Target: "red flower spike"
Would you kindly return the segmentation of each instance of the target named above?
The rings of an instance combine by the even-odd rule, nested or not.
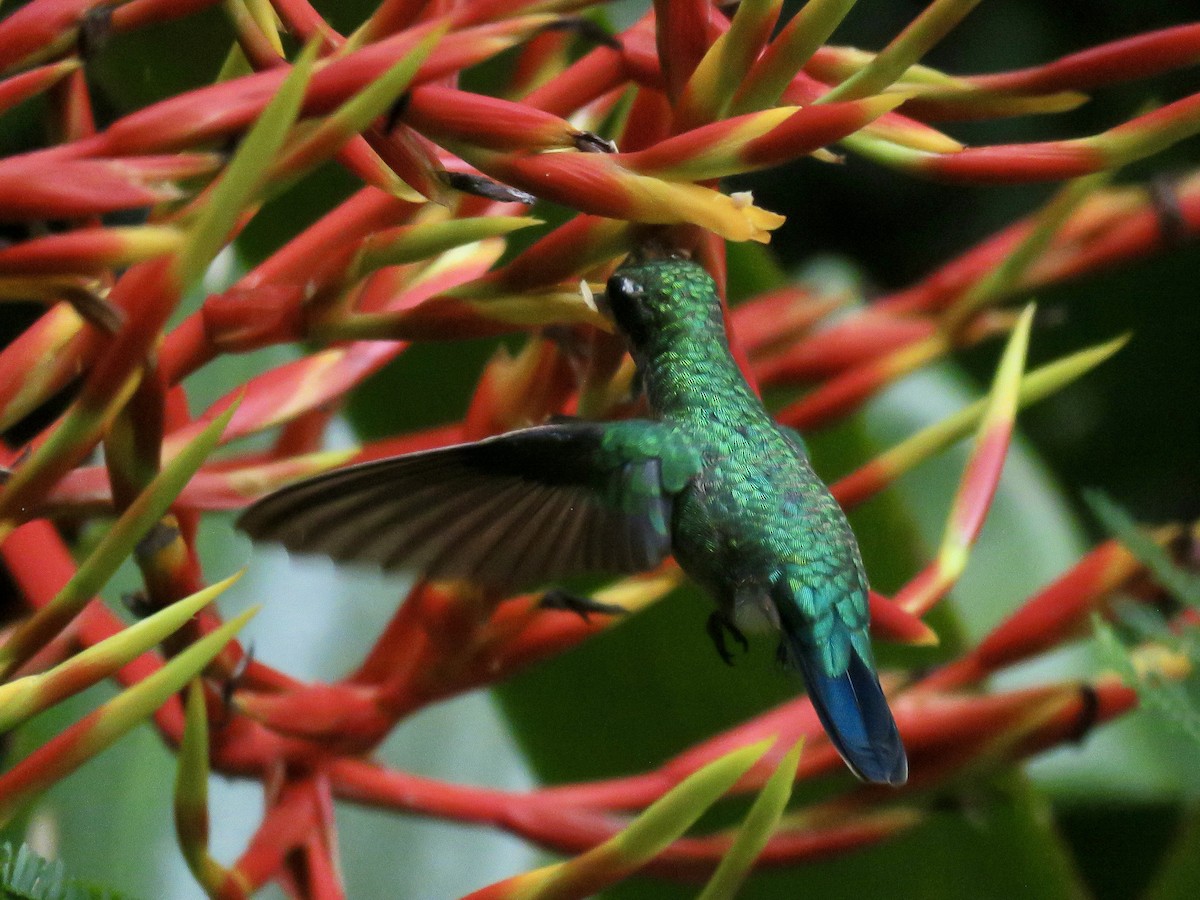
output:
[[[916,646],[936,646],[940,642],[937,633],[919,618],[908,612],[891,600],[872,590],[869,596],[872,635],[874,639]]]
[[[283,867],[288,856],[304,844],[310,834],[320,827],[320,814],[312,784],[314,776],[304,777],[289,777],[279,785],[273,796],[269,796],[263,820],[243,854],[227,873],[228,879],[219,896],[235,898],[248,897],[269,881]]]
[[[628,250],[631,243],[628,224],[595,216],[577,215],[542,237],[507,263],[483,276],[482,281],[504,292],[536,289],[579,279],[587,272]]]
[[[411,91],[400,119],[420,133],[439,143],[443,141],[463,142],[493,150],[530,152],[575,147],[579,132],[563,119],[524,104],[434,85],[425,85]]]
[[[217,4],[220,0],[130,0],[111,9],[111,23],[114,31],[121,33],[185,17]]]
[[[37,67],[0,81],[0,113],[4,112],[27,99],[45,91],[79,68],[81,63],[76,59],[66,59],[59,62]]]
[[[100,345],[101,339],[95,329],[88,328],[75,310],[65,303],[57,303],[0,352],[0,429],[6,430],[74,379],[82,366],[82,361],[89,359]]]
[[[792,866],[834,858],[884,842],[918,826],[929,815],[925,810],[910,807],[893,807],[834,817],[823,823],[819,815],[791,814],[785,817],[756,860],[756,867]],[[662,877],[686,880],[702,879],[712,872],[729,842],[729,836],[719,835],[682,838],[646,867],[645,872]]]
[[[542,422],[552,413],[559,410],[567,399],[574,385],[570,367],[556,344],[545,340],[531,340],[516,357],[502,347],[498,349],[482,374],[463,422],[464,434],[472,440]]]
[[[800,108],[784,107],[722,120],[658,142],[646,150],[618,155],[615,160],[630,170],[674,180],[702,181],[750,171],[808,154],[853,132],[901,103],[903,97],[884,97],[841,104]]]
[[[1091,616],[1102,608],[1112,593],[1142,569],[1141,565],[1118,541],[1108,541],[1093,550],[1068,571],[1028,600],[1014,613],[997,626],[970,652],[931,675],[922,685],[938,689],[976,683],[995,671],[1036,655],[1089,632]],[[1158,540],[1167,541],[1177,532],[1173,529],[1159,532]]]
[[[30,66],[70,50],[78,39],[78,30],[81,20],[91,9],[102,5],[105,0],[36,0],[12,12],[0,23],[0,73]]]
[[[696,184],[668,182],[630,172],[607,154],[563,152],[514,157],[456,146],[454,150],[492,177],[545,199],[594,215],[607,216],[650,224],[694,224],[708,229],[730,240],[768,242],[770,232],[783,223],[783,217]]]
[[[1200,22],[1167,28],[1121,39],[1063,57],[1053,62],[1015,71],[967,77],[974,85],[991,90],[1031,93],[1045,93],[1062,90],[1083,90],[1155,75],[1196,64],[1200,59]]]
[[[710,20],[713,10],[709,0],[654,0],[656,47],[655,57],[662,62],[667,92],[675,101],[681,98],[687,82],[705,54],[711,42]]]
[[[194,157],[202,164],[183,171],[155,173],[139,165],[140,160],[67,160],[44,153],[0,160],[0,205],[5,211],[6,218],[23,220],[80,218],[92,215],[150,206],[181,197],[181,190],[159,178],[183,177],[209,170],[211,157]]]
[[[17,468],[0,494],[0,532],[6,533],[28,510],[39,504],[52,485],[97,445],[104,431],[137,384],[138,370],[175,304],[177,297],[169,277],[169,257],[160,261],[142,264],[127,271],[112,290],[112,303],[126,313],[126,322],[93,366],[74,405],[28,460]]]
[[[815,429],[827,425],[835,419],[850,413],[885,386],[939,358],[949,351],[948,338],[942,334],[935,334],[929,338],[915,342],[849,370],[822,385],[801,399],[777,411],[776,418],[782,423],[801,430]]]
[[[756,370],[762,382],[770,384],[785,384],[821,381],[870,363],[875,359],[934,338],[938,330],[936,321],[926,317],[893,315],[873,306],[864,309],[832,325],[800,338],[794,343],[756,364]]]
[[[193,423],[168,435],[163,446],[164,458],[169,458],[217,415],[240,396],[242,401],[222,439],[222,444],[276,426],[341,396],[404,350],[404,345],[363,342],[341,348],[327,350],[285,365],[252,379],[235,393],[224,397]]]
[[[607,47],[598,47],[586,54],[551,80],[539,86],[522,99],[527,106],[561,116],[569,115],[573,111],[586,106],[607,93],[623,86],[627,79],[623,53]]]
[[[530,104],[526,96],[530,92],[554,79],[565,67],[568,51],[575,37],[568,32],[547,31],[531,38],[522,48],[514,66],[504,93],[511,97],[526,98],[525,105],[536,110],[536,104]]]
[[[233,709],[281,735],[320,743],[329,752],[357,754],[368,752],[389,733],[395,722],[393,714],[380,706],[377,687],[361,685],[318,684],[276,693],[263,693],[246,690],[238,691],[232,701]]]
[[[287,61],[277,33],[264,31],[260,23],[254,16],[246,4],[233,3],[226,6],[226,13],[231,22],[237,43],[247,61],[256,72],[287,65]]]
[[[183,233],[172,227],[147,225],[108,228],[93,227],[37,238],[0,249],[0,275],[66,274],[99,274],[111,268],[120,268],[177,250],[182,242]]]
[[[974,695],[935,694],[915,689],[905,694],[892,705],[910,760],[909,790],[946,782],[972,768],[986,768],[1021,758],[1023,744],[1051,723],[1069,721],[1076,731],[1079,723],[1078,686],[1072,684],[1046,686],[992,695]]]
[[[767,43],[780,12],[783,0],[754,0],[739,4],[727,27],[720,16],[713,16],[710,23],[714,30],[722,32],[711,43],[689,78],[678,100],[675,122],[676,131],[692,128],[717,120],[726,114],[736,87],[741,84],[754,61]]]
[[[349,40],[355,46],[372,43],[411,26],[423,11],[427,4],[424,0],[382,0],[368,18]]]
[[[990,507],[1007,453],[1018,406],[1019,388],[1034,310],[1031,304],[1023,313],[1013,332],[997,370],[987,409],[974,446],[964,471],[935,561],[897,593],[894,602],[906,611],[919,616],[927,612],[953,585],[961,574]]]
[[[810,332],[820,320],[848,303],[852,298],[847,292],[820,296],[806,286],[788,286],[761,294],[749,301],[740,304],[731,311],[732,323],[747,354],[755,363],[755,373],[763,381],[763,365],[777,353],[782,353]]]

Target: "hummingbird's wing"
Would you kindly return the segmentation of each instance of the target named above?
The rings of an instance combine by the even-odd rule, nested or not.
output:
[[[615,466],[600,450],[604,424],[575,422],[534,427],[483,440],[354,465],[293,484],[262,498],[247,509],[236,524],[253,539],[279,542],[291,551],[327,555],[337,560],[371,562],[388,569],[408,568],[435,578],[466,578],[501,589],[533,585],[586,572],[629,573],[652,568],[669,553],[671,496],[663,490],[658,459],[642,459]]]

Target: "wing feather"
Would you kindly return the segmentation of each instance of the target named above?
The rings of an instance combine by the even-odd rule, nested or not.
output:
[[[409,568],[436,577],[464,577],[499,588],[514,588],[581,573],[641,571],[658,563],[669,551],[669,537],[660,524],[670,521],[672,497],[660,489],[657,461],[638,461],[616,466],[600,452],[604,426],[595,422],[539,426],[482,441],[360,464],[302,481],[262,498],[244,512],[237,525],[254,539],[280,542],[292,552],[325,554],[337,560],[375,563],[386,569]],[[649,476],[651,491],[641,491],[624,509],[608,499],[636,477],[643,486]]]

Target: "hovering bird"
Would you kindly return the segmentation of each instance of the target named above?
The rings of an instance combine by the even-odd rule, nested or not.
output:
[[[672,552],[682,569],[711,595],[718,605],[707,626],[719,653],[729,662],[726,634],[745,644],[743,629],[773,628],[781,634],[780,657],[800,671],[824,728],[852,771],[864,780],[900,786],[907,778],[907,758],[873,664],[869,640],[867,581],[855,538],[841,508],[811,467],[800,435],[774,422],[739,371],[730,353],[716,284],[700,265],[685,258],[628,261],[609,279],[604,299],[618,328],[627,340],[655,419],[545,424],[474,442],[355,465],[288,486],[250,505],[237,524],[253,538],[280,542],[290,550],[414,570],[436,578],[464,578],[502,589],[548,582],[586,572],[629,573],[652,568]]]

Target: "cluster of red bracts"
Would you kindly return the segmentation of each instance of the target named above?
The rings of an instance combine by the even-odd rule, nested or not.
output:
[[[952,78],[915,62],[972,4],[939,0],[878,55],[822,45],[852,3],[814,2],[772,36],[780,3],[744,3],[735,15],[704,0],[663,0],[627,31],[567,61],[578,32],[553,28],[584,2],[385,2],[352,36],[339,35],[303,0],[226,4],[248,74],[164,100],[96,129],[83,73],[89,39],[200,11],[215,2],[35,0],[0,22],[0,111],[46,93],[60,142],[0,162],[0,215],[29,225],[30,238],[0,249],[0,298],[42,302],[47,311],[0,353],[0,431],[78,383],[72,406],[24,447],[3,450],[10,473],[0,493],[0,553],[32,614],[0,651],[0,669],[40,709],[75,686],[112,676],[130,689],[189,766],[176,802],[181,842],[193,870],[212,896],[244,896],[274,878],[307,896],[340,896],[331,803],[336,799],[501,828],[569,854],[607,840],[636,812],[726,752],[767,737],[775,743],[733,790],[759,790],[789,748],[805,737],[798,778],[837,777],[843,771],[806,698],[797,699],[689,749],[654,772],[510,794],[421,779],[364,758],[401,721],[424,705],[501,680],[613,624],[541,608],[536,597],[489,598],[463,585],[417,584],[353,674],[334,684],[301,684],[229,641],[237,627],[212,612],[194,542],[198,518],[335,465],[482,437],[566,411],[599,416],[625,413],[632,371],[588,293],[652,225],[677,228],[721,282],[725,239],[766,241],[782,219],[743,196],[719,193],[715,179],[842,147],[904,173],[951,180],[1014,182],[1105,173],[1200,131],[1200,95],[1188,96],[1090,138],[966,149],[931,122],[1059,111],[1082,101],[1081,90],[1191,65],[1200,57],[1200,26],[1187,25],[1108,44],[1031,70]],[[849,509],[970,432],[978,435],[937,557],[892,598],[872,595],[873,630],[879,639],[928,644],[937,637],[920,618],[956,584],[993,497],[1017,412],[1115,353],[1120,339],[1022,374],[1030,321],[999,306],[1033,289],[1163,249],[1200,231],[1200,172],[1186,173],[1168,192],[1075,181],[1049,204],[910,287],[826,323],[850,299],[784,286],[731,309],[730,329],[749,378],[762,387],[806,389],[778,418],[806,430],[844,418],[886,385],[959,347],[1012,333],[990,397],[889,450],[832,486]],[[1028,601],[975,648],[917,681],[893,672],[886,679],[911,762],[910,786],[896,795],[865,788],[792,815],[769,839],[760,861],[777,865],[849,851],[915,826],[925,817],[922,794],[965,772],[1002,766],[1079,735],[1134,705],[1134,692],[1113,678],[1000,693],[980,692],[987,675],[1081,635],[1143,567],[1117,543],[1106,543]],[[337,452],[320,449],[325,426],[348,393],[415,342],[536,331],[520,355],[492,360],[462,421]],[[271,194],[330,157],[364,182],[363,188],[168,329],[185,292]],[[166,612],[186,599],[200,605],[147,644],[109,651],[130,630],[92,596],[110,559],[76,565],[51,519],[119,514],[112,547],[136,545],[148,609]],[[0,776],[0,810],[6,814],[103,747],[134,718],[108,704]],[[266,816],[241,858],[225,867],[208,857],[204,781],[209,767],[269,786]],[[298,341],[321,349],[255,376],[199,416],[190,415],[186,379],[218,357]],[[690,876],[713,869],[733,839],[726,833],[677,840],[649,865],[659,873]],[[521,53],[503,100],[451,87],[457,73],[516,46]],[[672,565],[606,587],[597,598],[636,611],[672,590],[682,576]],[[523,215],[522,191],[578,213],[502,264],[506,234],[542,223]],[[210,447],[273,430],[271,448],[204,460]],[[106,225],[104,213],[149,209],[140,225]],[[193,687],[187,715],[177,688],[207,665],[204,692]],[[281,30],[308,46],[292,64],[282,54]],[[619,119],[616,147],[593,132]],[[102,445],[104,465],[84,463]]]

